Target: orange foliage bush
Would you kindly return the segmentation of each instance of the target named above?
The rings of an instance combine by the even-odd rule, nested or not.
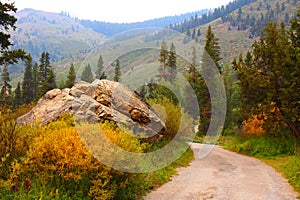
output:
[[[268,118],[264,115],[252,115],[249,119],[243,122],[243,127],[242,129],[245,134],[250,135],[258,135],[256,136],[262,135],[266,133],[264,129],[264,127],[265,119]]]

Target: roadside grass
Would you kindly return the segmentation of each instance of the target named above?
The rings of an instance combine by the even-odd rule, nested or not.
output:
[[[298,194],[300,199],[300,142],[294,138],[287,135],[275,138],[276,137],[258,136],[251,136],[236,135],[232,136],[224,136],[220,137],[218,144],[231,151],[255,157],[262,161],[271,166],[280,173],[288,180],[290,184]]]
[[[297,156],[292,156],[280,157],[273,159],[259,159],[271,166],[279,172],[287,179],[288,179],[290,184],[294,187],[295,191],[297,191],[300,196],[300,194],[300,159],[299,155]],[[300,200],[300,197],[299,195],[298,197]]]

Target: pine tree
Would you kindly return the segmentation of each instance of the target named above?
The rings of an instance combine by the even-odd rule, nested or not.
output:
[[[120,82],[121,78],[121,76],[120,63],[119,59],[117,59],[115,69],[114,81],[116,82]]]
[[[48,52],[43,52],[41,55],[40,59],[39,74],[39,75],[41,82],[44,82],[47,78],[51,70],[50,56]]]
[[[192,49],[192,63],[190,64],[189,71],[189,77],[188,79],[190,83],[196,84],[197,79],[196,66],[197,68],[196,58],[197,60],[196,54],[196,50],[194,46]]]
[[[39,69],[38,74],[39,72],[38,78],[39,76],[39,87],[42,87],[42,83],[46,80],[47,75],[46,72],[45,57],[45,53],[44,51],[41,55],[39,62],[40,61]]]
[[[283,24],[278,29],[276,23],[271,23],[266,27],[264,32],[259,41],[254,43],[251,55],[253,61],[249,62],[249,58],[243,59],[241,55],[239,61],[232,62],[238,73],[239,82],[242,93],[242,119],[248,119],[252,114],[263,113],[269,117],[265,121],[265,128],[269,134],[276,136],[282,133],[280,130],[284,123],[288,127],[293,135],[300,139],[300,122],[296,119],[300,119],[300,107],[299,102],[300,96],[299,81],[300,73],[299,67],[300,59],[300,44],[299,40],[300,30],[300,12],[299,10],[298,18],[291,22],[291,27],[288,35]]]
[[[189,37],[191,37],[191,33],[189,29],[188,28],[186,35]]]
[[[75,69],[73,63],[72,63],[70,67],[67,79],[65,85],[65,87],[70,88],[72,88],[73,87],[75,83],[76,77]]]
[[[87,82],[91,83],[94,79],[93,76],[90,64],[88,64],[88,66],[87,64],[82,72],[81,76],[81,80]]]
[[[13,105],[16,107],[20,106],[22,104],[21,89],[20,82],[18,82],[17,87],[14,92],[15,96],[14,94],[14,100]]]
[[[56,82],[54,70],[51,67],[48,75],[43,85],[43,89],[45,92],[45,93],[50,90],[55,89],[57,87]]]
[[[174,44],[172,43],[170,47],[170,49],[168,53],[167,61],[166,65],[167,63],[168,69],[168,76],[170,76],[166,79],[172,82],[175,80],[177,72],[176,70],[177,66],[177,62],[176,51]]]
[[[159,73],[159,77],[162,78],[166,78],[166,73],[167,75],[166,68],[168,56],[168,50],[167,43],[164,41],[162,41],[160,52],[160,56],[158,60],[160,62]]]
[[[213,31],[209,25],[206,35],[206,41],[204,49],[206,50],[203,54],[202,58],[201,73],[201,77],[198,78],[197,83],[197,96],[199,101],[200,115],[200,119],[199,132],[202,134],[206,134],[208,130],[210,123],[212,123],[214,119],[211,119],[211,105],[212,98],[211,100],[210,92],[215,93],[217,92],[211,90],[217,89],[216,80],[215,82],[216,77],[212,68],[215,64],[218,68],[219,72],[221,72],[221,68],[219,67],[218,62],[221,58],[219,57],[220,51],[220,47],[218,43],[218,39],[214,35]],[[209,84],[211,91],[207,88]],[[206,79],[202,78],[206,76]]]
[[[219,70],[220,74],[221,72],[221,66],[217,63],[221,60],[220,53],[220,47],[218,42],[218,38],[216,38],[211,28],[211,26],[209,26],[206,35],[206,41],[205,46],[204,48],[211,58]]]
[[[11,91],[12,87],[10,84],[10,78],[9,74],[6,63],[3,67],[2,76],[2,85],[3,85],[1,89],[1,96],[4,103],[8,103],[7,100],[9,95],[11,95]]]
[[[50,58],[50,54],[47,52],[45,52],[45,66],[46,76],[47,76],[51,73],[53,73],[50,71],[54,71],[53,70],[51,66]]]
[[[103,70],[104,70],[104,68],[103,63],[104,65],[103,59],[101,54],[100,56],[97,64],[96,77],[96,78],[102,80],[100,79],[104,79],[106,78],[105,73]]]
[[[49,86],[52,85],[56,85],[56,83],[52,83],[48,81],[50,81],[49,76],[53,76],[52,78],[54,77],[54,73],[51,67],[50,62],[50,56],[48,52],[43,52],[41,55],[39,68],[38,77],[38,97],[40,97],[44,95],[48,90],[47,88],[53,88]]]
[[[202,82],[201,81],[202,78],[199,72],[197,62],[197,54],[196,49],[194,46],[192,49],[192,61],[188,69],[187,79],[189,82],[197,98],[198,102],[191,102],[193,101],[192,97],[190,100],[188,97],[187,101],[190,101],[186,103],[187,107],[186,111],[192,111],[196,108],[193,107],[197,105],[200,107],[201,99],[200,87]],[[190,88],[189,86],[186,90],[187,94],[185,95],[189,95]],[[194,119],[196,119],[200,116],[198,115],[192,117],[194,117]],[[188,114],[191,114],[193,115],[196,114],[197,113],[192,112]]]
[[[23,81],[22,86],[22,91],[23,103],[27,104],[33,101],[34,97],[34,92],[32,70],[32,59],[30,55],[29,56],[25,63],[25,69]]]
[[[197,34],[198,37],[202,36],[201,35],[201,31],[202,30],[198,29]]]
[[[32,86],[33,100],[37,99],[38,97],[38,79],[39,81],[38,73],[39,75],[38,70],[38,64],[36,63],[34,63],[32,73]]]
[[[13,12],[15,13],[17,10],[13,3],[6,3],[0,2],[0,14],[1,18],[0,23],[0,63],[3,67],[3,71],[2,76],[3,85],[1,89],[1,96],[4,103],[9,103],[9,99],[11,94],[11,88],[9,75],[8,70],[8,65],[17,63],[19,59],[25,59],[26,57],[24,50],[18,49],[14,50],[10,50],[12,45],[10,38],[11,36],[10,34],[12,29],[14,31],[16,28],[15,24],[17,20],[12,13]]]
[[[8,65],[17,63],[19,59],[23,59],[22,60],[26,58],[26,54],[24,50],[20,49],[10,50],[12,45],[10,37],[11,37],[10,33],[16,29],[15,22],[16,24],[17,20],[16,17],[11,13],[16,13],[17,9],[14,4],[15,3],[0,2],[0,14],[1,18],[0,23],[0,65],[3,65],[3,69],[4,67],[6,71],[8,66]],[[6,99],[6,85],[3,89],[4,99]]]
[[[192,39],[195,39],[196,35],[196,29],[193,29],[192,35]]]

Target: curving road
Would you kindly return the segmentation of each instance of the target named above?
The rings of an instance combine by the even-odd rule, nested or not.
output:
[[[195,154],[195,159],[187,168],[178,168],[178,175],[173,177],[172,180],[156,190],[148,194],[144,199],[147,200],[207,200],[211,199],[222,200],[292,200],[297,199],[298,194],[294,192],[292,188],[284,178],[271,167],[256,159],[238,154],[222,149],[221,147],[215,146],[209,154],[203,158],[200,158],[201,153],[208,152],[211,148],[211,146],[192,143],[192,148]]]

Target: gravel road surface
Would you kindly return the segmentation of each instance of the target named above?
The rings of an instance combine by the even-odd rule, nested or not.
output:
[[[172,177],[172,180],[149,194],[143,199],[148,200],[208,200],[210,199],[225,200],[296,200],[298,195],[283,177],[271,167],[256,159],[238,154],[225,150],[220,147],[216,146],[210,151],[212,146],[193,143],[191,146],[195,154],[195,159],[187,168],[178,168],[178,175]],[[211,151],[204,158],[200,158],[202,152]]]

